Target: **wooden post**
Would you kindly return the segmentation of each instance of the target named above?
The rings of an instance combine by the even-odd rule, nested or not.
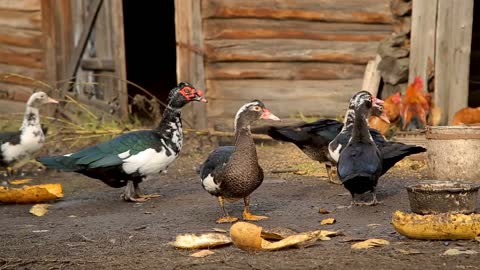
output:
[[[377,96],[379,88],[381,77],[380,71],[378,69],[378,64],[379,64],[381,60],[381,56],[377,54],[374,60],[370,60],[367,65],[365,71],[363,83],[361,90],[365,90],[369,91],[372,95]]]
[[[438,0],[438,8],[435,55],[436,59],[435,66],[435,90],[434,99],[436,103],[443,111],[441,123],[445,124],[451,120],[456,112],[460,109],[467,106],[468,102],[469,80],[470,56],[472,35],[473,13],[474,0],[463,0],[459,1],[445,0]]]
[[[435,36],[436,30],[437,10],[438,0],[413,0],[412,21],[411,39],[410,58],[409,79],[409,83],[412,83],[416,76],[420,76],[425,83],[428,81],[428,71],[430,65],[430,69],[435,65]]]
[[[187,81],[191,83],[197,88],[204,90],[205,85],[203,47],[202,21],[201,10],[201,1],[195,0],[175,0],[175,21],[176,31],[177,53],[177,81]],[[183,114],[185,118],[197,128],[207,128],[207,108],[205,104],[192,103],[186,107]]]

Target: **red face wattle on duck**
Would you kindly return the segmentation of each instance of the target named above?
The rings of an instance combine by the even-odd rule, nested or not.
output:
[[[198,101],[206,103],[208,103],[208,101],[204,98],[204,94],[202,90],[196,89],[188,85],[179,90],[179,93],[185,97],[187,101]]]
[[[380,99],[373,96],[372,97],[372,107],[373,111],[372,114],[378,117],[382,120],[387,123],[391,123],[390,122],[386,113],[383,106],[384,106],[384,101]]]
[[[280,121],[280,118],[279,118],[273,114],[266,108],[265,109],[264,107],[263,112],[261,116],[261,119],[265,119],[269,120]]]

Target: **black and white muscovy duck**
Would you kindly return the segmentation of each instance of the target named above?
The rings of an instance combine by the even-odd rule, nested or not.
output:
[[[217,197],[223,212],[224,216],[218,219],[216,223],[234,222],[238,219],[229,215],[225,209],[224,204],[224,199],[231,201],[243,198],[244,202],[243,220],[258,220],[268,218],[265,216],[257,216],[250,213],[249,208],[249,195],[260,186],[263,181],[264,176],[263,171],[258,162],[255,144],[251,136],[250,124],[260,119],[281,120],[268,110],[260,100],[255,100],[242,106],[238,111],[236,115],[234,124],[235,130],[235,146],[223,146],[216,149],[209,155],[207,159],[201,166],[199,171],[203,188],[212,195]]]
[[[331,174],[331,167],[337,164],[339,155],[344,146],[347,144],[352,132],[354,116],[353,104],[348,105],[353,109],[348,109],[345,116],[344,123],[335,120],[327,119],[322,119],[315,122],[292,126],[277,127],[273,126],[267,128],[267,134],[274,139],[293,143],[308,156],[314,160],[325,163],[328,177],[330,182],[336,183]],[[379,131],[369,127],[369,131],[377,146],[384,155],[383,174],[385,173],[399,161],[405,157],[414,154],[427,151],[423,147],[395,142],[387,141]],[[374,106],[371,111],[372,115],[378,116],[385,121],[389,121],[384,112],[380,106]],[[342,134],[341,137],[336,135]]]
[[[137,131],[124,134],[113,139],[77,152],[61,156],[43,157],[37,159],[49,168],[80,173],[92,178],[98,179],[113,188],[126,187],[122,197],[126,201],[141,202],[158,196],[157,194],[143,195],[140,190],[139,185],[147,176],[153,175],[167,169],[170,164],[176,159],[183,145],[183,138],[181,116],[181,108],[192,101],[207,102],[201,90],[196,89],[188,83],[182,81],[178,86],[172,89],[169,94],[169,101],[160,123],[157,128],[150,130]]]
[[[18,167],[24,164],[34,152],[38,151],[43,145],[45,140],[45,136],[40,123],[39,109],[42,105],[50,103],[59,103],[44,92],[36,92],[31,95],[27,103],[22,125],[19,131],[9,132],[4,132],[0,133],[0,166],[5,168],[9,177],[13,176],[14,167]]]
[[[369,191],[374,195],[370,205],[375,205],[377,202],[375,190],[378,180],[382,173],[383,154],[377,147],[375,142],[370,134],[368,124],[368,114],[373,106],[381,106],[384,102],[376,98],[366,91],[360,91],[352,97],[350,104],[354,108],[348,107],[353,110],[354,114],[352,132],[347,144],[342,150],[339,155],[337,167],[339,177],[344,186],[352,194],[352,204],[356,205],[358,204],[355,200],[355,195],[365,193]],[[338,136],[343,136],[341,132]]]

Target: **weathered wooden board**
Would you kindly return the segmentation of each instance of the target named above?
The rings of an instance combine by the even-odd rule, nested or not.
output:
[[[25,48],[13,46],[1,45],[0,43],[0,63],[16,65],[30,67],[39,68],[43,68],[44,66],[43,62],[44,54],[43,50],[37,49]]]
[[[9,64],[0,64],[0,82],[4,82],[13,83],[30,86],[38,86],[39,84],[36,80],[43,80],[46,72],[42,69],[37,69],[11,65]],[[14,76],[19,75],[21,76]]]
[[[409,83],[412,83],[416,76],[420,76],[424,82],[427,81],[427,76],[428,70],[432,68],[435,64],[435,38],[437,15],[437,8],[438,0],[413,0],[412,22],[410,56],[409,79]]]
[[[364,64],[375,57],[378,44],[377,42],[357,42],[335,41],[302,40],[282,39],[262,39],[234,40],[231,39],[227,40],[212,40],[205,43],[205,50],[208,61],[306,61],[334,62]]]
[[[436,35],[436,44],[435,57],[438,59],[435,63],[435,89],[434,96],[436,104],[442,109],[442,123],[445,124],[452,119],[455,113],[460,109],[467,106],[468,102],[470,60],[473,14],[473,0],[452,1],[448,0],[438,0],[438,13]]]
[[[239,17],[287,19],[313,20],[335,22],[383,23],[390,23],[392,20],[392,15],[390,11],[390,0],[351,0],[347,1],[327,0],[304,0],[300,1],[282,0],[244,0],[240,1],[236,0],[203,0],[202,5],[203,18],[232,18]]]
[[[18,85],[0,82],[0,99],[6,99],[18,101],[22,102],[26,102],[30,96],[34,89],[31,87],[22,86]]]
[[[23,29],[27,29],[40,30],[41,26],[41,11],[33,12],[28,12],[9,10],[0,10],[0,27],[9,27]]]
[[[287,117],[297,113],[314,114],[320,114],[326,117],[334,117],[342,114],[346,109],[348,101],[355,92],[359,90],[362,84],[362,79],[356,79],[354,80],[327,80],[323,81],[311,80],[207,80],[208,97],[209,101],[207,111],[209,117],[232,117],[241,105],[254,99],[259,99],[265,102],[266,106],[271,109],[273,113],[281,117]]]
[[[392,33],[392,26],[388,24],[369,24],[347,23],[330,23],[310,21],[286,20],[256,19],[243,19],[208,19],[204,21],[204,37],[206,40],[217,39],[244,39],[267,38],[280,38],[301,39],[324,40],[355,41],[379,41]]]
[[[322,63],[316,62],[217,62],[206,65],[206,79],[273,79],[296,80],[328,80],[351,79],[358,79],[363,77],[365,65],[345,64]]]
[[[41,7],[41,1],[39,0],[0,0],[0,9],[10,10],[29,11],[40,11]]]
[[[43,43],[43,37],[42,32],[34,30],[30,30],[22,29],[22,30],[6,27],[0,27],[0,43],[3,44],[18,46],[24,47],[39,48],[43,48],[44,44]]]
[[[176,31],[177,53],[177,81],[187,81],[191,83],[196,87],[200,89],[205,89],[204,66],[204,56],[189,48],[197,48],[203,51],[203,35],[202,28],[201,3],[197,0],[175,0],[175,19]],[[205,104],[194,103],[184,109],[183,117],[187,120],[185,124],[190,124],[195,128],[207,128],[207,116]]]

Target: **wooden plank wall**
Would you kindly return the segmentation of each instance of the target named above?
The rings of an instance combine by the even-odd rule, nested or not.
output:
[[[21,101],[26,101],[35,87],[40,86],[33,80],[15,76],[9,74],[18,74],[38,80],[45,80],[44,42],[42,30],[41,17],[41,5],[40,0],[0,0],[0,99],[7,99]]]
[[[392,16],[390,10],[390,0],[353,0],[349,1],[317,0],[290,1],[286,0],[246,0],[242,1],[228,0],[202,0],[202,5],[205,69],[208,102],[207,113],[211,123],[218,118],[231,118],[242,104],[255,98],[263,100],[272,111],[281,117],[288,117],[299,113],[333,117],[340,115],[345,109],[345,104],[354,92],[360,90],[366,63],[375,57],[379,41],[392,33]]]

